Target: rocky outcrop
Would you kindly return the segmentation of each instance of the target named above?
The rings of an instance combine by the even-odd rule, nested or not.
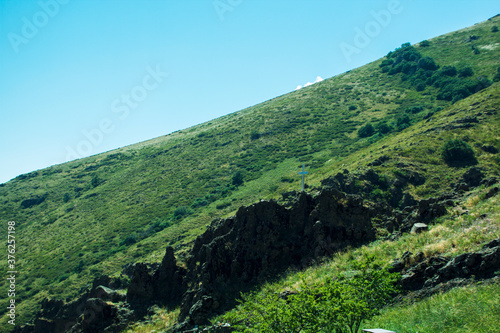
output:
[[[127,301],[132,307],[140,312],[146,311],[148,307],[155,303],[172,307],[179,304],[181,297],[186,290],[184,278],[186,274],[186,270],[178,266],[174,255],[174,251],[172,247],[167,247],[163,260],[159,266],[154,266],[142,263],[135,264],[129,269],[131,277],[130,283],[127,289]]]
[[[234,306],[237,297],[257,284],[274,278],[291,268],[303,268],[348,246],[355,246],[374,241],[376,228],[386,228],[393,239],[414,228],[414,232],[424,231],[432,220],[447,213],[447,207],[454,206],[461,193],[457,191],[418,201],[402,190],[408,184],[418,185],[426,181],[416,172],[405,170],[392,180],[381,177],[371,169],[353,178],[346,170],[322,182],[326,188],[313,195],[303,192],[291,192],[283,194],[284,204],[266,200],[240,208],[233,217],[214,220],[204,233],[197,237],[187,259],[185,268],[177,265],[173,248],[167,246],[163,262],[155,264],[138,263],[125,266],[123,272],[131,278],[127,287],[122,281],[103,276],[95,279],[90,289],[83,292],[77,300],[68,303],[56,300],[45,300],[34,322],[16,332],[117,332],[131,320],[143,317],[152,305],[161,305],[174,308],[180,306],[180,322],[177,331],[184,332],[193,327],[210,324],[208,319]],[[482,252],[452,259],[437,257],[424,260],[423,254],[414,255],[407,253],[394,263],[394,269],[403,272],[403,287],[408,291],[443,287],[443,283],[461,283],[472,276],[490,276],[493,268],[498,267],[500,246],[489,244]],[[480,169],[471,168],[461,177],[465,187],[480,184],[495,184],[497,178],[485,179]],[[370,193],[374,187],[386,190],[397,203],[398,210],[388,201],[368,202],[359,195],[344,192]],[[487,193],[486,197],[495,196],[499,191],[497,186]],[[126,294],[115,289],[127,288]],[[385,159],[377,162],[386,163]]]
[[[439,291],[444,291],[459,285],[465,285],[475,281],[495,278],[499,279],[500,261],[500,239],[496,239],[484,245],[482,249],[478,252],[464,253],[452,258],[437,256],[426,258],[421,253],[414,256],[410,252],[406,253],[400,258],[395,260],[391,270],[401,272],[402,276],[401,283],[402,289],[406,292],[412,292],[415,297],[421,297],[428,296]]]
[[[93,281],[91,288],[81,291],[81,296],[75,300],[68,302],[60,300],[48,299],[44,299],[41,304],[41,310],[37,313],[36,318],[33,323],[23,326],[17,326],[13,332],[19,333],[36,332],[52,333],[67,332],[77,333],[78,332],[119,332],[132,320],[137,318],[134,313],[125,302],[125,295],[118,292],[110,287],[124,287],[123,280],[110,278],[109,276],[100,276]]]
[[[242,290],[272,277],[291,267],[305,267],[315,259],[331,254],[347,246],[365,243],[374,239],[375,235],[371,220],[377,213],[375,207],[367,205],[360,197],[345,194],[335,190],[324,190],[314,197],[303,192],[289,209],[273,201],[264,201],[239,209],[235,216],[224,220],[215,220],[203,235],[199,236],[195,242],[188,263],[188,274],[187,279],[191,285],[197,286],[186,293],[182,301],[180,318],[192,325],[205,325],[210,316],[234,304],[234,300]]]

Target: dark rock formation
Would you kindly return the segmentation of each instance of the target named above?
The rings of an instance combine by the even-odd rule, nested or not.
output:
[[[425,259],[421,255],[421,258],[412,258],[411,254],[407,253],[405,258],[396,259],[393,264],[392,270],[401,272],[402,276],[401,285],[404,291],[409,292],[418,291],[419,296],[427,296],[437,291],[442,291],[457,285],[463,285],[474,281],[494,278],[498,274],[500,267],[500,240],[498,239],[484,245],[480,251],[476,252],[462,254],[450,259],[440,256],[436,256]],[[443,288],[442,284],[449,284]],[[413,260],[414,264],[410,264]]]
[[[36,318],[33,323],[23,326],[16,326],[15,332],[21,333],[38,332],[51,333],[74,332],[119,332],[132,320],[136,319],[134,312],[124,302],[126,296],[108,287],[122,285],[123,281],[111,278],[107,276],[102,276],[95,279],[90,290],[84,290],[81,296],[76,300],[69,302],[65,302],[61,300],[48,299],[44,299],[41,304],[41,310],[37,313]]]
[[[368,242],[374,239],[374,231],[371,220],[377,213],[374,207],[367,206],[359,197],[345,194],[335,190],[323,190],[315,198],[303,192],[291,208],[286,208],[273,201],[264,201],[239,209],[235,216],[224,220],[215,220],[205,233],[197,238],[188,261],[188,282],[196,287],[186,293],[182,302],[180,318],[188,321],[192,325],[203,325],[211,315],[234,304],[234,300],[242,290],[276,275],[291,267],[305,267],[313,260],[333,253],[349,245],[354,245]]]
[[[476,167],[473,167],[463,174],[463,179],[465,183],[472,187],[476,187],[480,185],[482,180],[485,176],[484,174],[480,169]]]
[[[127,300],[129,304],[140,312],[144,312],[148,307],[154,304],[160,304],[173,307],[178,304],[185,290],[184,279],[186,272],[184,268],[177,266],[173,248],[168,246],[162,262],[159,266],[152,266],[147,264],[141,263],[134,264],[130,269],[131,273],[131,280],[127,290]]]
[[[314,195],[293,191],[283,195],[284,205],[273,201],[262,201],[239,209],[234,217],[214,220],[204,233],[197,238],[186,261],[186,269],[177,265],[173,248],[167,247],[163,261],[158,264],[138,263],[124,266],[123,273],[130,277],[130,283],[104,276],[96,278],[90,288],[82,291],[82,296],[69,303],[56,300],[45,300],[34,322],[15,332],[117,332],[131,320],[141,319],[152,305],[162,305],[173,308],[180,305],[180,322],[177,332],[184,332],[197,325],[208,325],[208,319],[234,306],[237,297],[257,284],[277,277],[290,268],[303,268],[348,246],[356,246],[375,240],[375,228],[386,228],[391,234],[388,239],[393,239],[419,225],[432,223],[433,219],[444,215],[460,196],[459,190],[438,197],[417,201],[403,189],[409,184],[416,186],[425,183],[425,177],[401,164],[400,170],[392,180],[379,176],[372,168],[361,174],[351,175],[347,170],[321,182],[325,188]],[[394,263],[393,270],[403,272],[402,286],[407,291],[438,287],[441,283],[458,284],[473,276],[489,276],[498,269],[500,245],[489,244],[482,252],[458,257],[452,260],[440,257],[424,260],[424,254],[406,253]],[[479,168],[472,168],[463,175],[463,187],[497,183],[497,179],[486,179]],[[388,201],[380,200],[375,203],[363,200],[358,193],[370,198],[372,189],[382,189],[388,193]],[[486,196],[495,196],[499,190],[495,186]],[[126,295],[115,290],[127,287]],[[222,332],[231,328],[216,328]]]

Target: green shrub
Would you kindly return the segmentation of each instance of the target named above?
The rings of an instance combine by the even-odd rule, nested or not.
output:
[[[260,138],[261,136],[261,134],[256,131],[252,131],[250,135],[250,139],[252,140],[256,140]]]
[[[282,176],[280,180],[281,182],[288,183],[292,183],[296,180],[292,178],[287,176]]]
[[[181,207],[176,208],[173,213],[173,218],[175,219],[179,219],[190,214],[191,214],[191,212],[188,207],[184,206],[179,206]]]
[[[453,66],[445,66],[440,70],[441,74],[452,77],[457,75],[457,69]]]
[[[431,71],[438,69],[439,66],[436,63],[433,58],[429,57],[424,57],[419,60],[418,65],[421,68],[425,70],[433,70]]]
[[[119,245],[122,246],[122,245],[129,246],[136,243],[137,241],[137,237],[135,233],[128,235],[124,240],[121,241]]]
[[[396,283],[399,275],[392,273],[375,265],[372,258],[355,265],[356,274],[350,278],[330,278],[320,283],[309,285],[303,280],[303,288],[299,292],[282,295],[267,292],[255,293],[243,296],[243,302],[239,309],[225,315],[223,320],[229,322],[240,332],[302,332],[306,333],[329,332],[358,332],[363,322],[378,314],[383,306],[389,303],[391,296],[397,292]]]
[[[494,33],[499,31],[498,25],[497,27],[496,25],[491,28],[491,32],[493,32]]]
[[[407,115],[403,115],[399,117],[398,117],[396,121],[397,129],[399,131],[401,131],[409,127],[411,123],[410,117]]]
[[[100,185],[102,182],[102,180],[98,177],[100,176],[96,175],[91,179],[91,185],[92,187],[96,187]]]
[[[496,82],[500,81],[500,66],[497,70],[497,72],[493,80],[495,82]]]
[[[63,202],[66,203],[71,200],[71,195],[69,193],[65,193],[63,197]]]
[[[473,150],[469,144],[462,140],[458,139],[452,139],[445,143],[442,150],[442,156],[444,160],[448,165],[453,166],[471,165],[477,163]]]
[[[216,209],[221,210],[230,206],[232,204],[229,202],[222,202],[218,204],[216,204]]]
[[[421,106],[415,106],[410,108],[409,108],[405,110],[406,113],[415,114],[416,114],[424,110],[425,109]]]
[[[358,137],[363,138],[369,137],[373,135],[375,132],[375,130],[372,124],[369,123],[359,129],[358,132]]]
[[[241,171],[238,171],[233,175],[232,180],[232,185],[237,186],[239,186],[243,184],[244,183],[243,174]]]
[[[420,47],[428,47],[430,46],[430,42],[427,40],[425,40],[419,43]]]
[[[472,68],[470,67],[466,67],[461,69],[458,71],[458,76],[461,77],[465,78],[466,77],[470,77],[474,75],[474,72]]]
[[[376,127],[377,132],[379,132],[381,134],[386,134],[392,131],[393,128],[389,125],[386,123],[385,122],[378,124]]]

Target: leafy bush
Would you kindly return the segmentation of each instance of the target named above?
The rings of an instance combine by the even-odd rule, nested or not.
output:
[[[440,71],[441,74],[444,75],[452,77],[457,75],[457,69],[453,66],[444,66]]]
[[[71,195],[69,193],[65,193],[63,197],[63,202],[66,203],[71,200]]]
[[[136,243],[137,241],[137,237],[135,233],[128,235],[124,240],[121,241],[119,245],[122,246],[122,245],[129,246]]]
[[[237,186],[239,186],[243,184],[244,182],[243,177],[243,173],[240,171],[238,171],[233,175],[232,180],[232,185]]]
[[[205,206],[209,204],[209,201],[207,199],[203,198],[198,198],[191,204],[191,208],[195,209],[201,207]]]
[[[390,132],[393,128],[391,126],[384,122],[381,123],[376,126],[377,133],[378,131],[381,134],[386,134]]]
[[[497,72],[493,80],[495,82],[496,82],[500,81],[500,66],[497,70]]]
[[[369,123],[359,129],[358,132],[358,137],[363,138],[369,137],[373,135],[375,132],[375,130],[372,124]]]
[[[261,136],[261,134],[256,131],[252,131],[250,135],[250,139],[252,140],[256,140],[260,138]]]
[[[421,106],[415,106],[410,108],[409,108],[405,110],[406,113],[415,114],[416,114],[424,110],[425,109]]]
[[[399,131],[401,131],[409,127],[411,123],[410,117],[408,115],[405,115],[398,117],[396,121],[397,129]]]
[[[499,31],[498,25],[497,27],[496,25],[491,28],[491,32],[493,32],[494,33]]]
[[[287,176],[282,176],[280,180],[281,182],[288,183],[292,183],[296,180],[292,178]]]
[[[430,46],[430,42],[427,40],[425,40],[421,42],[418,44],[422,47],[428,47]]]
[[[442,150],[442,156],[446,163],[451,166],[458,166],[476,164],[477,162],[475,157],[474,152],[470,145],[464,141],[459,139],[452,139],[445,143]]]
[[[96,187],[100,185],[102,182],[102,180],[98,177],[100,176],[96,175],[91,179],[91,185],[92,187]]]
[[[221,210],[230,206],[232,204],[229,202],[221,202],[221,203],[216,205],[216,209]]]
[[[461,69],[458,71],[458,76],[463,78],[470,77],[474,75],[474,72],[472,68],[470,67],[466,67]]]
[[[173,213],[173,219],[175,219],[176,220],[191,214],[191,210],[187,207],[185,206],[181,206],[177,208],[176,208]]]
[[[240,332],[325,332],[338,332],[358,332],[362,322],[378,314],[383,306],[389,303],[391,296],[397,292],[396,284],[399,274],[389,273],[387,269],[375,265],[372,258],[355,265],[356,274],[350,278],[334,278],[309,286],[303,280],[303,289],[295,293],[291,292],[279,295],[272,293],[254,293],[243,296],[242,304],[238,310],[229,313],[224,316],[224,320],[231,323]]]
[[[423,57],[423,58],[419,60],[418,65],[421,68],[425,70],[437,70],[439,67],[436,63],[433,58],[429,57]]]

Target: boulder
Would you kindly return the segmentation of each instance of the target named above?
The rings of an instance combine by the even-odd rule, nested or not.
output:
[[[462,177],[464,182],[468,185],[472,187],[476,187],[480,185],[482,180],[485,176],[483,172],[478,168],[477,167],[473,167],[471,168],[465,172]]]
[[[417,234],[428,230],[428,225],[423,223],[415,223],[412,228],[411,231],[412,234]]]

